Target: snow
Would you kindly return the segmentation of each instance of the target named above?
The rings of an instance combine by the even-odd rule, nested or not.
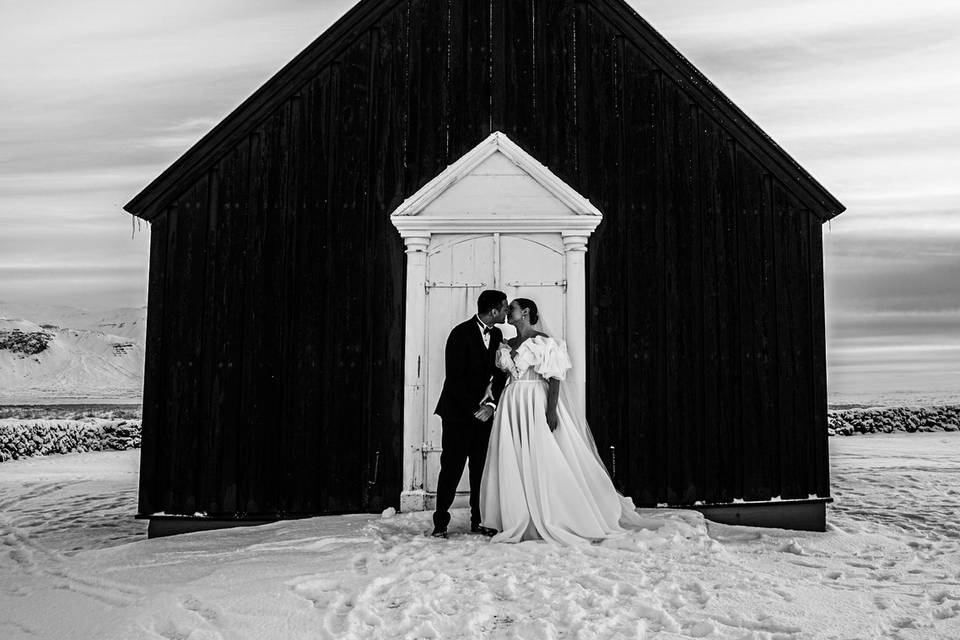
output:
[[[138,451],[54,456],[0,464],[0,638],[179,638],[188,640],[266,638],[883,638],[954,639],[960,637],[959,433],[917,433],[831,438],[834,503],[829,509],[826,534],[722,525],[706,522],[696,511],[641,510],[646,526],[618,539],[576,550],[532,542],[506,546],[464,533],[441,541],[424,535],[431,523],[429,513],[334,516],[144,541],[145,524],[135,520]],[[452,532],[467,530],[467,512],[455,510]]]

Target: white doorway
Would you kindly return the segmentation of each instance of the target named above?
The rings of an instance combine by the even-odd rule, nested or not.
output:
[[[510,300],[520,297],[535,301],[557,338],[564,339],[563,328],[566,304],[566,289],[564,247],[561,234],[494,234],[433,234],[427,251],[425,291],[426,303],[423,324],[426,330],[423,378],[425,382],[423,415],[427,417],[422,445],[423,463],[423,488],[429,502],[436,491],[441,447],[441,419],[433,414],[444,382],[445,343],[451,329],[477,312],[476,304],[479,294],[486,289],[502,290]],[[457,492],[466,494],[469,490],[468,473],[465,469]],[[516,334],[510,325],[499,325],[506,339]]]
[[[444,348],[450,329],[475,314],[478,295],[485,289],[502,290],[511,300],[521,296],[535,301],[558,339],[566,340],[574,365],[565,384],[574,385],[576,393],[585,394],[585,255],[588,239],[603,217],[597,209],[501,133],[496,132],[402,204],[390,217],[407,245],[407,269],[404,392],[404,472],[401,511],[434,509],[441,446],[441,420],[433,414],[444,380]],[[466,471],[457,492],[465,495],[468,489]],[[503,325],[505,338],[513,335],[512,327]]]

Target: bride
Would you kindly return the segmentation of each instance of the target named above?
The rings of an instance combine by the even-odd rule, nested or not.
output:
[[[495,364],[510,376],[495,413],[480,489],[480,504],[483,526],[501,531],[492,539],[503,543],[540,539],[566,545],[581,544],[624,534],[623,524],[630,524],[638,518],[631,500],[618,494],[599,456],[585,419],[572,394],[562,392],[562,382],[572,366],[563,341],[558,341],[543,331],[536,303],[520,297],[510,304],[507,321],[517,329],[518,336],[500,345]]]

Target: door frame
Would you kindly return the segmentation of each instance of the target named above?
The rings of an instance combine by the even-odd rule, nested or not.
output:
[[[427,422],[424,369],[427,280],[427,253],[432,236],[443,234],[503,234],[520,235],[528,233],[560,234],[563,242],[566,277],[566,301],[565,320],[567,346],[574,366],[566,380],[583,403],[586,387],[586,311],[585,256],[589,239],[603,218],[600,211],[502,133],[496,132],[405,201],[390,217],[405,244],[407,260],[405,340],[404,350],[403,481],[400,502],[401,511],[420,511],[433,508],[436,496],[425,491],[423,474],[426,449],[425,432]],[[491,190],[486,214],[469,211],[467,206],[461,214],[430,215],[428,205],[499,151],[564,206],[564,214],[534,215],[528,212],[498,213],[497,199],[505,196],[495,190]],[[512,210],[505,202],[504,212]]]
[[[564,248],[561,233],[537,234],[433,234],[426,254],[425,313],[421,324],[426,340],[419,365],[424,387],[421,399],[425,403],[420,414],[424,424],[420,447],[421,459],[413,458],[414,464],[422,464],[423,491],[428,509],[435,494],[441,441],[440,419],[432,415],[443,385],[445,338],[448,330],[474,313],[476,296],[484,289],[503,290],[511,299],[520,296],[536,299],[543,317],[545,310],[558,339],[566,335],[566,269]],[[484,258],[470,260],[474,267],[469,273],[459,273],[455,276],[447,272],[447,261],[461,244],[472,244],[479,241],[484,248]],[[541,266],[548,265],[531,278],[523,279],[524,271],[516,262],[524,251],[545,250],[535,259]],[[468,476],[466,470],[456,492],[455,503],[460,506],[469,491],[463,486]],[[445,311],[454,311],[446,320],[434,325]],[[513,335],[512,328],[505,324],[500,326],[506,336]],[[453,291],[455,302],[445,298]],[[436,307],[435,296],[444,296]],[[473,296],[464,296],[468,289]],[[467,306],[459,309],[465,301]]]

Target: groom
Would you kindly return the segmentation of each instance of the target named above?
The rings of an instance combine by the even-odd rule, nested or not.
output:
[[[495,366],[495,355],[502,338],[501,331],[493,325],[504,323],[508,305],[506,295],[499,291],[488,290],[482,292],[477,302],[478,314],[453,328],[445,345],[445,380],[435,413],[442,418],[442,445],[433,536],[446,538],[450,518],[449,509],[452,504],[466,462],[469,457],[471,532],[492,535],[497,532],[480,525],[480,485],[492,423],[491,419],[506,381]]]

